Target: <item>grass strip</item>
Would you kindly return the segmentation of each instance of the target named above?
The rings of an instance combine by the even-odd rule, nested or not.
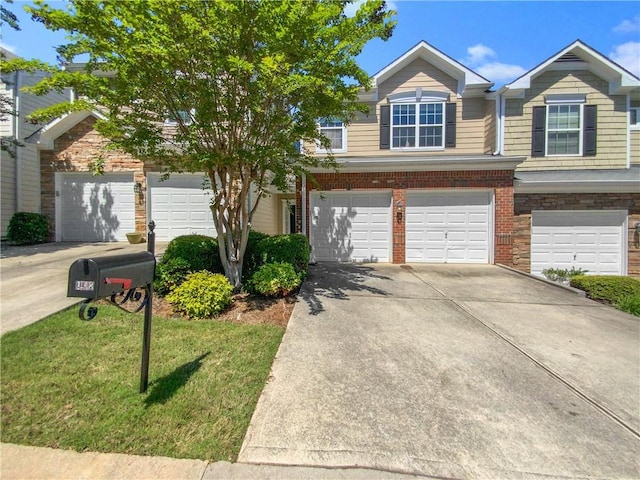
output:
[[[270,325],[248,325],[211,321],[187,321],[153,318],[149,386],[145,394],[138,393],[143,315],[131,315],[109,306],[101,306],[97,317],[91,323],[78,320],[77,306],[14,332],[7,333],[0,341],[1,359],[0,400],[2,411],[2,442],[87,451],[110,452],[200,459],[212,461],[235,461],[247,428],[284,332],[284,328]]]

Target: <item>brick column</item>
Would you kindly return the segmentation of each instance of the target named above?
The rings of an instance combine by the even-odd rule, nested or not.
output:
[[[395,264],[400,264],[405,263],[405,229],[406,207],[406,189],[393,189],[392,212],[392,220],[393,224],[392,231],[392,262]],[[402,206],[401,215],[399,215],[398,202],[400,202]]]
[[[514,216],[514,193],[513,184],[496,188],[495,193],[495,254],[494,263],[498,263],[513,267],[513,238]]]

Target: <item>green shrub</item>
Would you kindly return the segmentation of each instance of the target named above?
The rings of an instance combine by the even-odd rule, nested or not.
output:
[[[620,300],[626,297],[640,295],[640,280],[631,277],[608,275],[594,275],[592,276],[577,276],[572,279],[570,283],[571,286],[585,291],[588,297],[592,299],[607,302],[605,303],[615,304]]]
[[[44,215],[38,213],[26,212],[16,212],[10,220],[7,230],[7,239],[11,242],[18,245],[30,245],[47,242],[50,236],[50,228],[48,218]]]
[[[276,297],[287,296],[301,284],[301,279],[291,264],[285,263],[269,263],[262,266],[256,271],[251,280],[251,287],[257,292],[265,296]]]
[[[178,286],[183,283],[187,275],[192,272],[189,263],[185,260],[181,258],[172,258],[166,259],[164,258],[157,264],[154,285],[154,291],[160,295],[165,296]]]
[[[263,264],[258,247],[261,241],[270,237],[270,235],[251,230],[248,239],[243,261],[243,282],[249,281],[258,268]]]
[[[543,270],[542,273],[548,280],[555,282],[565,282],[571,280],[571,278],[588,273],[588,270],[576,269],[572,266],[571,270],[565,269],[560,269],[548,268]]]
[[[169,244],[163,256],[162,260],[167,261],[180,258],[186,261],[193,272],[202,270],[206,270],[210,272],[219,273],[223,272],[222,265],[219,254],[218,243],[216,239],[208,236],[194,234],[175,237]]]
[[[630,295],[622,297],[616,301],[615,306],[617,309],[631,314],[635,316],[640,317],[640,293],[635,295]]]
[[[184,282],[167,295],[166,299],[179,311],[185,313],[188,317],[198,319],[210,318],[216,316],[231,304],[233,300],[232,295],[233,288],[224,275],[204,271],[188,274]]]
[[[306,278],[311,249],[307,237],[301,234],[288,234],[272,236],[261,241],[257,247],[263,264],[276,263],[287,263],[293,266],[301,281]]]

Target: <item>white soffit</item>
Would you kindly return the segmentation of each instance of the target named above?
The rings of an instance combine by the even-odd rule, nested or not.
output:
[[[54,119],[45,125],[27,139],[28,143],[35,143],[39,149],[54,149],[53,143],[55,139],[75,126],[82,121],[91,116],[97,119],[103,119],[107,117],[96,111],[86,111],[73,112]]]

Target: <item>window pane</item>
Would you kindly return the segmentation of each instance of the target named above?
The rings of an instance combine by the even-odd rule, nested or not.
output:
[[[548,155],[556,155],[579,154],[579,132],[549,132],[548,137]]]
[[[441,147],[443,144],[442,131],[442,127],[438,126],[439,127],[420,127],[419,140],[419,147]]]
[[[431,104],[420,104],[420,125],[441,125],[443,122],[443,104],[439,103],[435,103]]]
[[[394,148],[398,148],[415,147],[415,127],[393,127],[393,142],[392,144]]]
[[[321,133],[325,135],[330,141],[330,148],[333,150],[338,150],[343,149],[343,128],[321,128]]]
[[[393,105],[393,125],[415,125],[415,105]]]
[[[328,127],[342,127],[342,122],[340,121],[336,121],[324,119],[319,121],[319,124],[321,128]]]

